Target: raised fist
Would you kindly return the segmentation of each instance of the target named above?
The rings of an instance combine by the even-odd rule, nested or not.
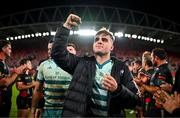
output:
[[[66,22],[62,25],[65,27],[70,30],[74,27],[79,25],[81,22],[81,18],[78,16],[74,14],[70,14],[66,20]]]

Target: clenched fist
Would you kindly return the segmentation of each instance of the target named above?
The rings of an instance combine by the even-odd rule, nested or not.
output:
[[[66,20],[66,22],[62,25],[65,27],[70,30],[74,27],[79,25],[81,22],[81,18],[78,16],[74,14],[70,14]]]
[[[117,90],[118,86],[117,82],[116,81],[111,75],[107,74],[106,74],[103,79],[102,82],[103,87],[107,90],[113,92]]]

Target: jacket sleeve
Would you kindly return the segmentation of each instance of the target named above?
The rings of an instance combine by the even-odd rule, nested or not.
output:
[[[118,106],[121,106],[123,108],[135,108],[136,105],[139,104],[140,100],[139,102],[139,96],[138,98],[137,93],[138,89],[136,85],[133,81],[133,79],[132,75],[129,70],[127,66],[124,65],[124,67],[123,71],[120,71],[121,80],[118,84],[118,89],[114,92],[112,93],[112,97]]]
[[[66,28],[62,26],[63,27],[58,28],[56,32],[56,34],[54,38],[54,44],[53,44],[51,56],[57,65],[59,66],[64,70],[71,74],[75,73],[74,72],[74,70],[78,62],[79,59],[80,58],[74,55],[69,53],[66,48],[66,45],[68,41],[69,34],[69,30]]]
[[[175,82],[173,87],[173,91],[176,91],[180,93],[180,66],[179,66],[175,76]]]
[[[124,65],[124,73],[123,77],[122,84],[135,94],[137,94],[138,90],[138,86],[136,84],[133,80],[133,76],[126,65]]]
[[[120,85],[116,91],[112,93],[112,99],[114,99],[114,103],[122,108],[135,108],[135,107],[140,101],[138,96],[131,91],[126,87],[123,85],[121,85],[121,87]]]
[[[180,117],[180,108],[178,108],[174,110],[172,114],[173,117]]]

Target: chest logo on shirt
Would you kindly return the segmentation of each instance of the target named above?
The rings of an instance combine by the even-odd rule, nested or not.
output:
[[[56,71],[55,74],[58,75],[61,73],[58,71]]]
[[[46,68],[48,69],[52,69],[52,67],[50,66],[48,67]]]
[[[1,71],[0,73],[0,79],[5,77],[5,73],[4,75]]]
[[[120,69],[120,76],[123,76],[124,72],[123,68],[121,71]]]

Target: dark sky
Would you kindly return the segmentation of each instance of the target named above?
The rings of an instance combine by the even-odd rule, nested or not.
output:
[[[21,11],[37,8],[44,7],[62,5],[76,5],[74,4],[80,5],[84,5],[82,4],[89,5],[99,5],[114,6],[122,8],[126,8],[134,10],[136,10],[144,12],[162,17],[163,17],[176,22],[180,24],[180,5],[177,0],[176,1],[174,0],[1,0],[0,9],[0,16],[1,16]]]

